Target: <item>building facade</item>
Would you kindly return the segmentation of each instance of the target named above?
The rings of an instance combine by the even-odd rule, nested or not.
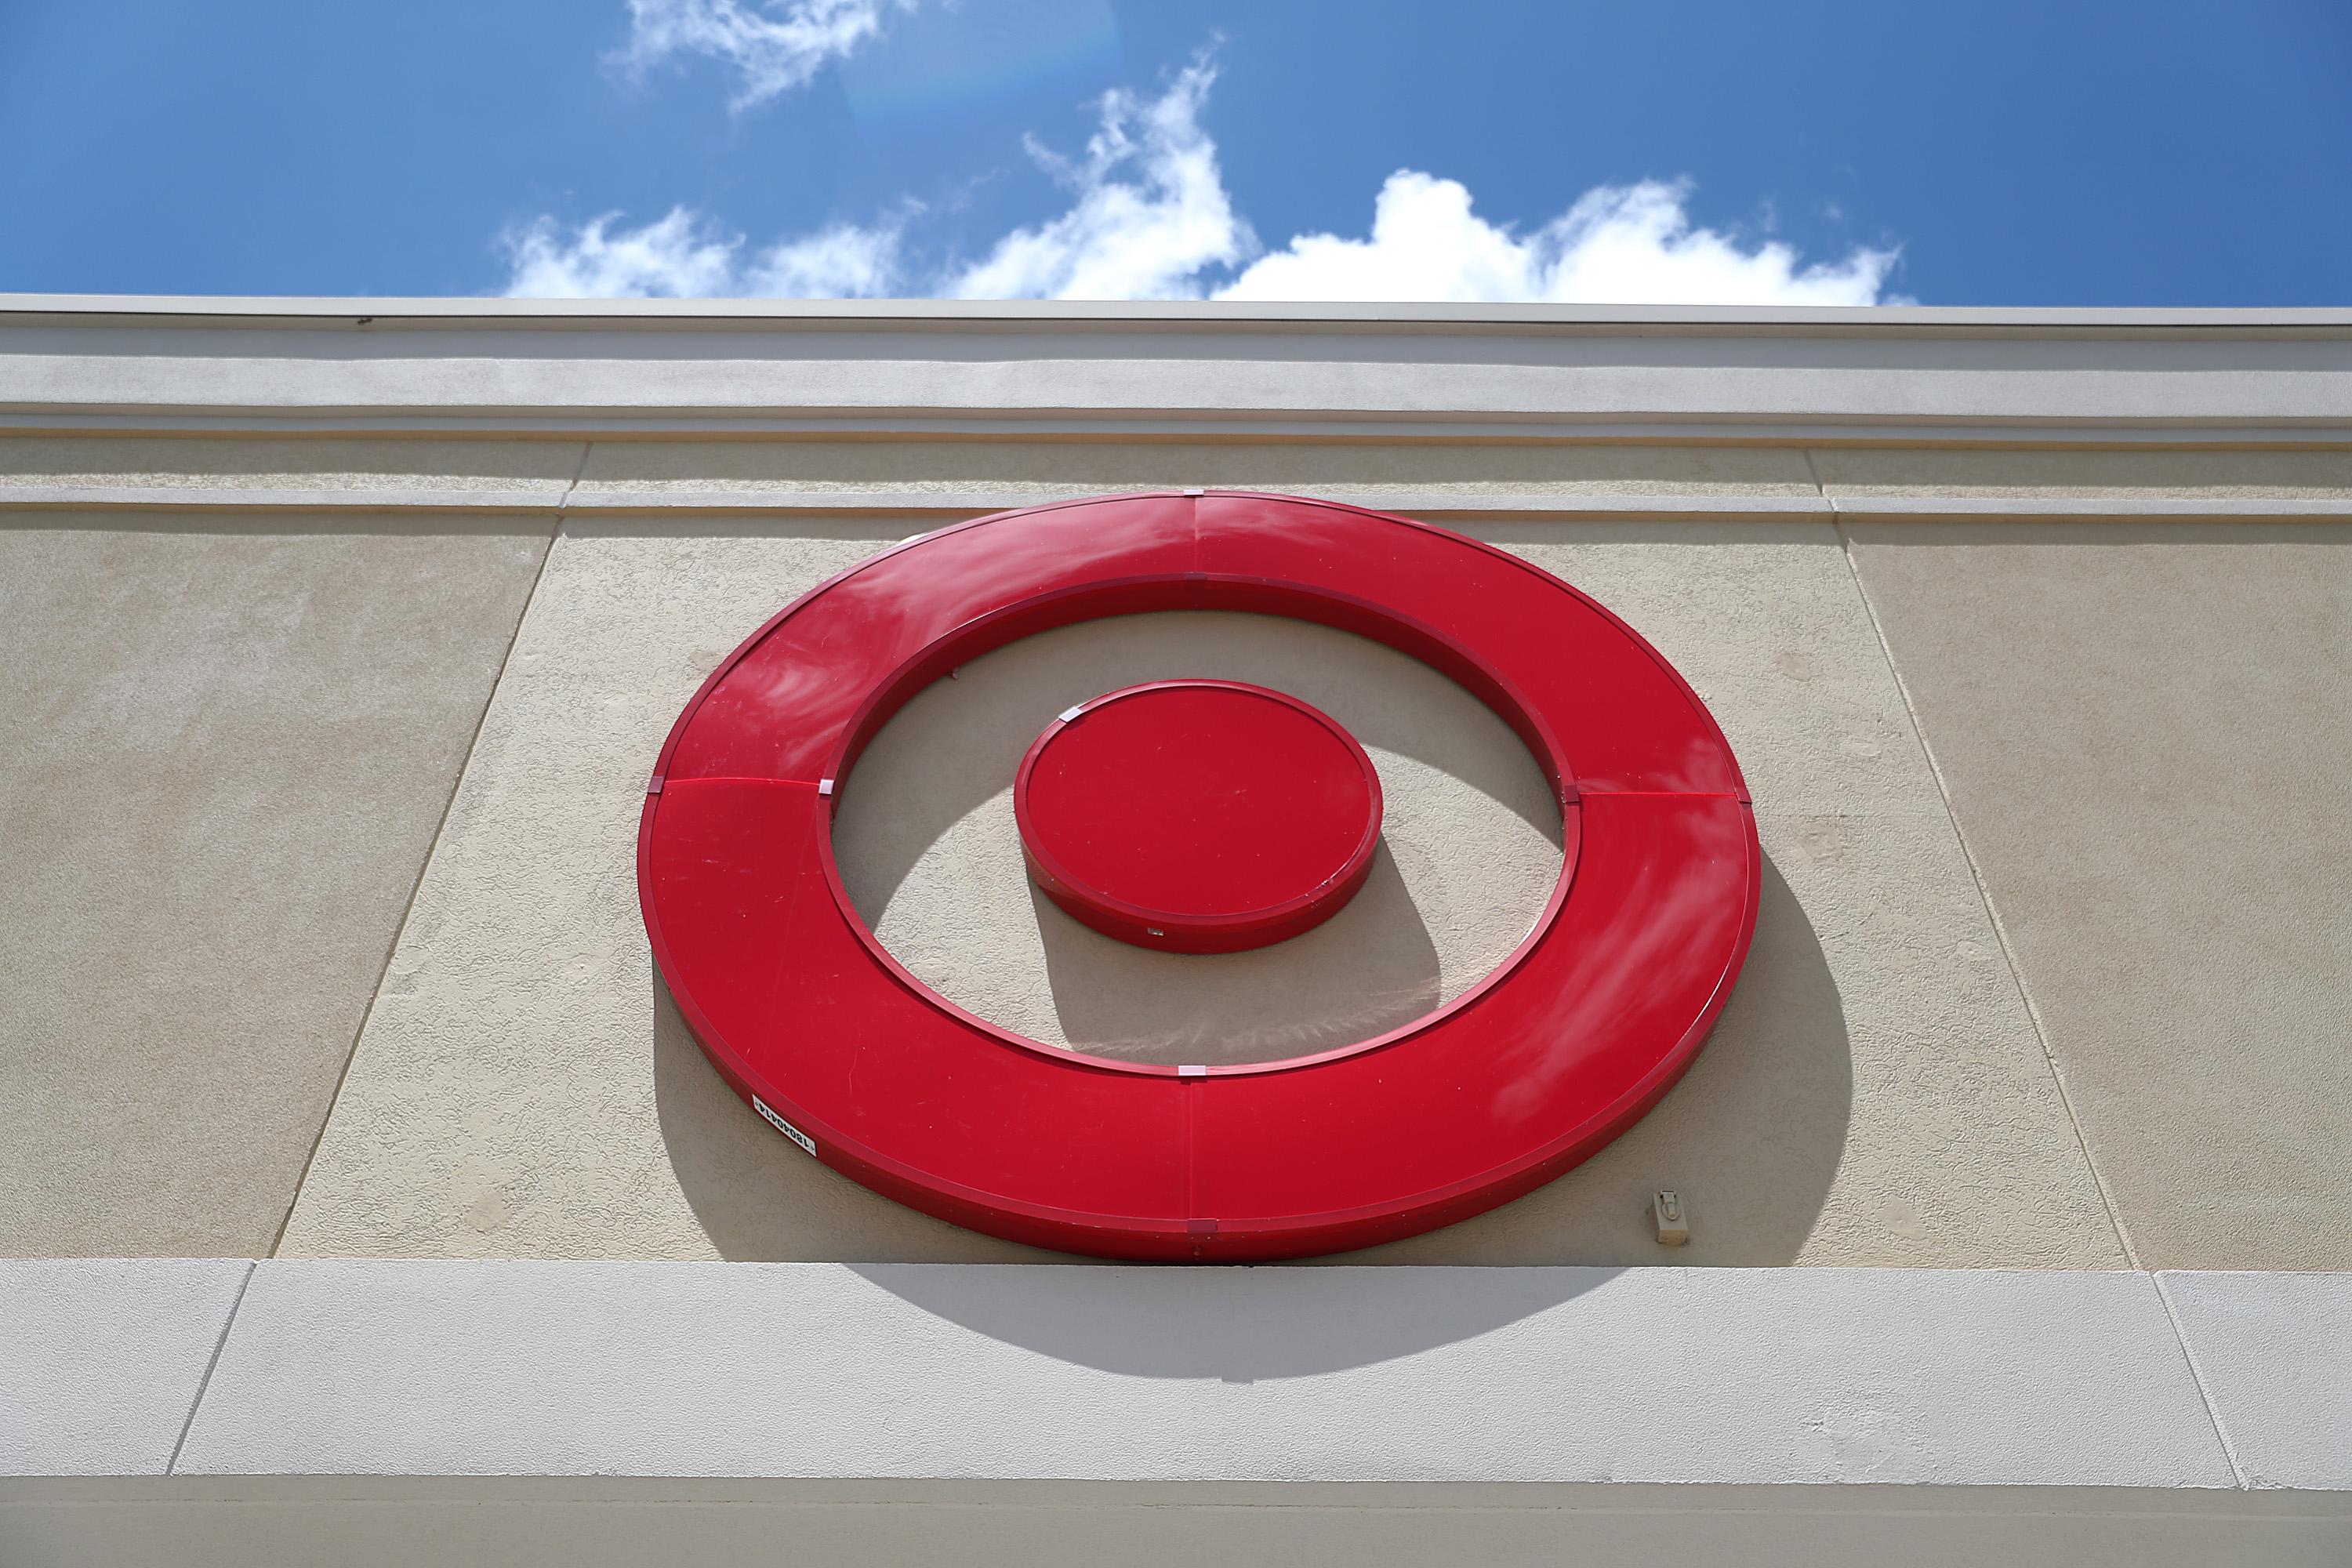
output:
[[[10,300],[0,301],[0,627],[6,662],[0,1005],[0,1540],[10,1561],[410,1560],[416,1546],[595,1562],[793,1548],[837,1561],[1044,1558],[1559,1561],[2341,1561],[2352,1513],[2352,312],[1776,311],[1308,307]],[[1680,671],[1738,758],[1761,853],[1752,948],[1703,1052],[1654,1109],[1565,1174],[1492,1211],[1368,1249],[1261,1268],[1110,1267],[949,1224],[855,1184],[775,1131],[714,1070],[653,961],[638,897],[637,839],[666,736],[706,676],[800,595],[902,541],[988,513],[1099,495],[1295,495],[1433,522],[1543,568],[1618,616]],[[872,740],[832,818],[843,895],[916,984],[1044,1047],[1163,1067],[1290,1059],[1383,1034],[1473,994],[1538,924],[1564,864],[1562,806],[1520,734],[1429,663],[1340,629],[1234,610],[1168,608],[1041,631],[930,680]],[[1386,802],[1379,853],[1342,913],[1280,945],[1210,957],[1153,952],[1086,931],[1030,885],[1012,805],[1014,767],[1055,715],[1115,689],[1175,676],[1253,682],[1309,701],[1361,742]],[[1685,1207],[1687,1241],[1662,1244],[1657,1193]]]

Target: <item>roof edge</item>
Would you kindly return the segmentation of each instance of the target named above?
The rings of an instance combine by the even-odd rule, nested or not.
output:
[[[749,329],[837,328],[1139,328],[1198,326],[1398,332],[1531,329],[1605,333],[1666,331],[1704,334],[2042,336],[2171,334],[2271,336],[2352,335],[2352,308],[2129,308],[1892,306],[1846,307],[1167,301],[1077,301],[910,300],[525,300],[521,299],[111,295],[0,293],[0,326],[59,323],[226,326],[562,328],[566,326]]]

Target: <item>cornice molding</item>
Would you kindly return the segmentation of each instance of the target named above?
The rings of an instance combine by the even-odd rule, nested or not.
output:
[[[1947,445],[2352,445],[2352,311],[1698,310],[1631,308],[982,304],[960,302],[428,301],[109,300],[0,296],[0,431],[114,433],[824,437],[873,438],[1658,442]]]

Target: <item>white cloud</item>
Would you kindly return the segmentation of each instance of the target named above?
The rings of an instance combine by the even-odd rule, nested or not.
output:
[[[656,222],[616,235],[610,233],[613,215],[592,220],[567,238],[549,216],[506,238],[511,270],[507,293],[513,296],[556,298],[624,298],[653,295],[716,296],[735,290],[735,259],[741,240],[710,233],[697,215],[681,206]]]
[[[688,209],[680,206],[651,225],[614,232],[614,214],[594,219],[568,235],[547,216],[506,237],[510,264],[509,296],[545,298],[720,297],[845,298],[884,296],[897,285],[900,228],[895,224],[866,228],[843,224],[747,254],[743,237],[720,231]]]
[[[1408,170],[1391,174],[1376,198],[1371,232],[1362,240],[1323,234],[1296,237],[1281,250],[1260,257],[1216,295],[1227,299],[1279,300],[1859,305],[1877,302],[1897,255],[1891,249],[1856,248],[1838,261],[1800,268],[1797,252],[1776,241],[1748,249],[1718,231],[1693,226],[1685,208],[1688,184],[1651,182],[1591,190],[1560,216],[1523,238],[1475,215],[1470,192],[1458,183]]]
[[[914,0],[628,0],[631,21],[630,39],[616,58],[622,65],[639,73],[678,54],[700,54],[732,64],[741,79],[730,107],[740,110],[760,104],[807,82],[826,62],[845,56],[879,31],[886,9],[910,6]]]
[[[1248,230],[1234,211],[1217,164],[1214,143],[1199,123],[1200,110],[1215,74],[1205,62],[1195,62],[1158,100],[1139,103],[1129,93],[1114,91],[1101,100],[1101,124],[1080,160],[1066,160],[1033,144],[1031,153],[1074,194],[1069,209],[1042,226],[1016,230],[998,240],[986,258],[948,279],[945,293],[964,298],[1162,299],[1196,297],[1205,270],[1235,265],[1255,247]]]
[[[860,298],[886,296],[898,286],[902,225],[892,223],[867,227],[841,223],[808,236],[773,245],[754,257],[746,272],[743,293],[752,297],[788,298]]]
[[[1837,259],[1806,265],[1794,248],[1774,240],[1750,244],[1690,220],[1687,183],[1647,182],[1591,189],[1557,217],[1528,233],[1479,217],[1463,184],[1405,169],[1390,176],[1376,196],[1367,236],[1301,235],[1267,252],[1233,205],[1201,114],[1214,72],[1204,60],[1185,69],[1156,100],[1114,91],[1100,101],[1100,125],[1080,158],[1063,158],[1033,144],[1030,153],[1069,192],[1067,207],[1048,221],[1001,236],[976,263],[917,268],[908,261],[904,232],[917,207],[876,226],[841,225],[747,253],[746,243],[682,207],[639,229],[614,231],[610,216],[566,233],[546,216],[508,237],[510,294],[572,297],[613,295],[870,297],[895,290],[946,297],[1731,304],[1864,305],[1883,301],[1896,250],[1857,247]]]

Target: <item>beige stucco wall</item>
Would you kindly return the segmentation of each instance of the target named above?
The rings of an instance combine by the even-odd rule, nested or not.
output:
[[[1677,1184],[1704,1219],[1686,1259],[2110,1266],[2122,1258],[1833,531],[1827,524],[1662,524],[1502,529],[1491,536],[1578,580],[1654,637],[1716,706],[1748,768],[1773,871],[1757,959],[1707,1057],[1664,1107],[1601,1158],[1519,1205],[1379,1255],[1401,1260],[1641,1262],[1659,1255],[1641,1219],[1650,1189]],[[285,1241],[290,1252],[929,1258],[1012,1255],[1012,1249],[919,1219],[806,1163],[724,1093],[655,994],[628,870],[642,786],[670,716],[721,651],[793,595],[900,531],[895,524],[831,540],[766,523],[684,536],[666,525],[597,525],[560,536]],[[1029,899],[1005,874],[1008,803],[969,766],[921,769],[894,743],[927,727],[920,705],[877,750],[876,806],[940,828],[925,886],[963,881],[997,897],[973,897],[898,926],[904,952],[950,994],[1042,1017],[1041,984],[1056,1014],[1151,1017],[1150,965],[1087,966],[1061,914]],[[1424,760],[1428,805],[1477,839],[1459,853],[1423,828],[1391,842],[1400,858],[1445,858],[1461,879],[1492,860],[1513,866],[1516,894],[1496,915],[1417,873],[1366,912],[1387,945],[1374,953],[1310,939],[1301,952],[1205,962],[1234,975],[1234,1014],[1275,991],[1344,994],[1400,960],[1438,989],[1516,937],[1557,854],[1527,823],[1541,797],[1529,763],[1477,730],[1477,745]],[[1032,713],[995,743],[1012,756],[1057,707],[1209,647],[1236,653],[1216,628],[1119,624],[1008,653]],[[877,896],[912,847],[870,832],[853,810],[845,823],[859,882]],[[1345,710],[1402,696],[1335,665],[1308,694]],[[1385,724],[1402,752],[1439,723],[1437,704],[1412,703]],[[981,668],[936,694],[938,704],[987,702],[997,679]],[[950,723],[937,743],[969,752]]]
[[[651,976],[629,860],[646,773],[679,703],[734,642],[805,586],[944,515],[1055,495],[1169,484],[1247,484],[1420,510],[1527,556],[1598,596],[1660,646],[1706,698],[1747,767],[1769,867],[1755,956],[1706,1055],[1657,1112],[1583,1169],[1496,1214],[1367,1256],[1372,1261],[2342,1268],[2347,942],[2343,756],[2352,755],[2352,536],[2234,507],[2341,504],[2352,476],[2337,452],[1838,449],[1788,445],[1244,442],[100,439],[0,437],[0,485],[82,509],[0,512],[12,730],[34,738],[0,760],[16,875],[1,902],[0,1089],[13,1122],[0,1251],[901,1259],[1039,1257],[906,1212],[808,1163],[718,1084]],[[1208,1026],[1234,1051],[1391,1016],[1459,989],[1524,930],[1558,854],[1533,767],[1491,717],[1440,679],[1347,637],[1237,617],[1164,616],[1074,629],[990,656],[911,705],[863,763],[840,832],[852,887],[896,952],[959,1001],[1042,1035],[1150,1052]],[[1360,904],[1313,938],[1232,960],[1160,960],[1092,938],[1025,892],[1010,835],[1007,760],[1067,700],[1151,674],[1262,678],[1328,707],[1371,745],[1392,800],[1385,868]],[[1666,1254],[1643,1230],[1642,1203],[1663,1184],[1691,1201],[1693,1245]],[[2065,504],[2102,521],[2019,521]],[[2171,507],[2205,522],[2116,521]]]
[[[547,530],[528,521],[252,520],[21,513],[0,518],[0,1251],[19,1254],[263,1254],[275,1244],[548,544]]]
[[[2352,529],[2343,524],[1872,525],[1855,531],[1853,558],[1879,616],[2125,1233],[2144,1265],[2159,1268],[2345,1268],[2352,1245]]]

